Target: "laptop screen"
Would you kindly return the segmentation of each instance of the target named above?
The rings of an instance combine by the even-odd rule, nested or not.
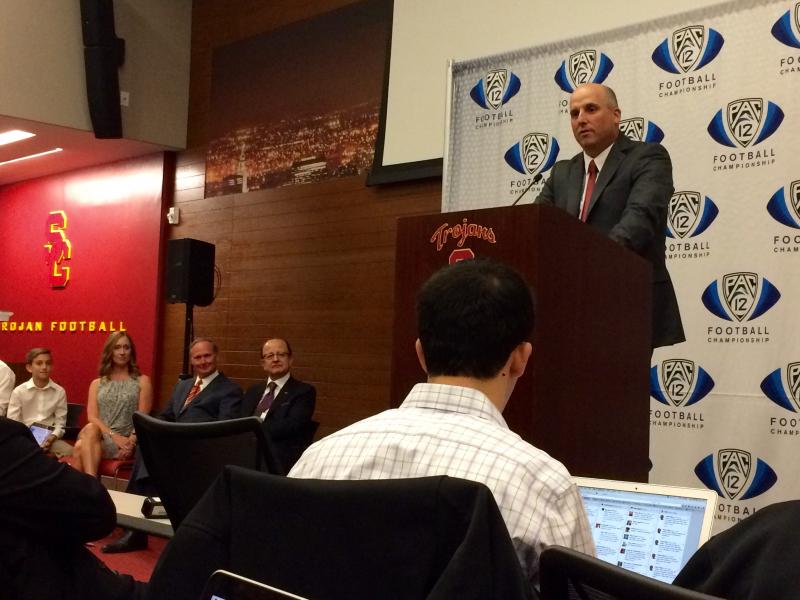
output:
[[[307,600],[304,598],[224,570],[217,570],[210,577],[201,596],[201,600]]]
[[[710,490],[573,477],[582,497],[592,531],[598,559],[670,584],[695,551],[710,537],[716,494]]]

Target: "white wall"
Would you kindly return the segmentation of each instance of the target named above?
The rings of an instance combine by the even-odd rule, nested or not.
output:
[[[79,0],[1,0],[0,10],[0,114],[87,131],[92,130],[86,96]],[[120,89],[130,92],[130,106],[123,109],[123,130],[125,138],[177,148],[185,148],[190,56],[191,0],[115,0],[116,34],[126,40],[126,61],[120,72]]]
[[[539,45],[599,32],[715,4],[721,4],[720,0],[673,0],[669,2],[646,0],[635,2],[628,0],[495,0],[489,3],[470,0],[394,0],[389,98],[383,165],[398,164],[443,157],[447,60],[471,58],[519,48]]]

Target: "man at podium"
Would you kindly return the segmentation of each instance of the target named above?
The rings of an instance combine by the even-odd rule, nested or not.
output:
[[[571,159],[557,162],[535,202],[558,207],[604,233],[614,240],[650,261],[653,267],[652,348],[668,346],[685,340],[677,299],[665,262],[665,240],[668,204],[673,192],[672,168],[668,151],[659,144],[632,141],[620,133],[619,126],[621,114],[614,91],[607,86],[591,83],[578,86],[570,98],[570,114],[572,130],[576,140],[583,150]]]

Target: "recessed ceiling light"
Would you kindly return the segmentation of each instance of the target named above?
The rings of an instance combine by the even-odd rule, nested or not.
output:
[[[35,134],[26,131],[14,129],[0,133],[0,145],[4,145],[30,138],[35,136]]]
[[[45,151],[37,153],[8,160],[0,162],[0,166],[21,161],[38,157],[62,151],[63,149],[59,147]]]

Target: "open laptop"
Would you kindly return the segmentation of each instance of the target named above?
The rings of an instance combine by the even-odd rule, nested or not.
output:
[[[307,600],[307,599],[224,570],[217,570],[210,577],[201,596],[201,600]]]
[[[716,504],[717,494],[712,490],[608,480],[573,477],[573,481],[578,487],[584,502],[593,536],[598,558],[615,565],[670,584],[695,551],[710,538]]]
[[[37,422],[32,424],[29,428],[35,439],[37,443],[41,446],[49,436],[54,430],[54,427],[43,423]]]

